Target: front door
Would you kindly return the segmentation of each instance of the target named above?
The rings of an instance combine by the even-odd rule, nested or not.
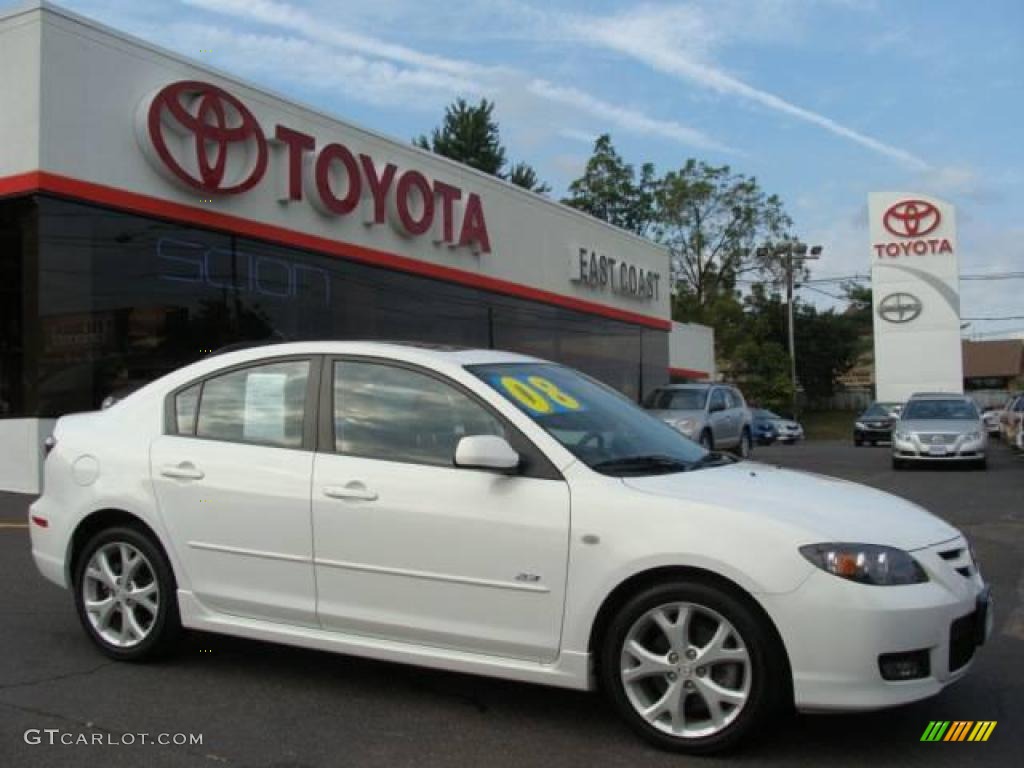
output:
[[[213,376],[178,393],[169,406],[177,413],[168,432],[155,440],[150,447],[151,474],[161,513],[196,597],[210,609],[234,615],[316,626],[310,507],[310,486],[313,462],[311,423],[305,425],[308,402],[315,391],[310,360],[292,360],[254,365]]]
[[[312,500],[319,618],[324,628],[425,645],[532,660],[553,660],[558,652],[566,579],[569,526],[569,493],[565,481],[454,467],[455,446],[461,436],[505,433],[501,419],[466,391],[428,372],[375,361],[338,360],[332,363],[332,450],[316,454]]]

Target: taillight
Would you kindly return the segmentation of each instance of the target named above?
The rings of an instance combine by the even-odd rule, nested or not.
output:
[[[57,443],[56,438],[51,435],[45,439],[43,444],[45,456],[49,456]]]

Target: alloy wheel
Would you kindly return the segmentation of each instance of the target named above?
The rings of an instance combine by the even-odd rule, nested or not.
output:
[[[650,725],[669,736],[686,739],[708,737],[723,731],[735,721],[746,704],[751,693],[752,665],[746,643],[734,626],[719,613],[707,607],[688,602],[675,602],[658,606],[639,617],[630,628],[622,645],[620,659],[620,678],[627,698],[637,713]]]
[[[127,542],[111,541],[96,549],[85,568],[81,584],[84,609],[92,628],[109,645],[122,649],[134,648],[148,637],[156,624],[160,602],[159,586],[152,563],[138,548]]]

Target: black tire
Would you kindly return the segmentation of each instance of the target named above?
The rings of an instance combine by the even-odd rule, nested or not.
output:
[[[741,435],[740,442],[737,447],[735,453],[741,458],[748,458],[753,455],[754,447],[754,443],[750,431],[746,428],[744,428]]]
[[[854,443],[855,447],[862,447],[864,442],[862,438],[856,437],[854,439]]]
[[[120,661],[147,661],[163,657],[174,647],[182,631],[177,600],[176,584],[171,567],[163,550],[146,532],[131,526],[116,526],[101,531],[91,538],[77,556],[73,578],[74,599],[80,622],[90,638],[105,655]],[[147,561],[148,571],[157,587],[158,601],[155,614],[146,626],[147,634],[141,641],[130,647],[120,647],[109,642],[94,627],[86,612],[84,580],[87,567],[93,557],[101,548],[118,543],[125,543],[143,555]]]
[[[983,458],[976,461],[973,465],[974,469],[981,471],[987,470],[987,458]]]
[[[714,440],[711,431],[706,428],[701,434],[699,439],[700,445],[709,451],[714,450]]]
[[[892,460],[892,469],[897,471],[905,469],[905,463],[900,459],[894,457]]]
[[[734,748],[757,732],[764,732],[766,724],[790,702],[792,688],[784,649],[765,617],[744,599],[730,590],[706,583],[681,581],[652,586],[632,597],[619,610],[610,623],[601,644],[598,672],[602,689],[622,718],[643,738],[661,749],[696,755],[722,752]],[[684,602],[711,609],[733,625],[746,647],[750,661],[750,688],[747,699],[733,720],[721,730],[708,736],[686,737],[671,735],[650,724],[636,711],[622,682],[620,668],[623,646],[634,623],[654,608],[676,602]]]

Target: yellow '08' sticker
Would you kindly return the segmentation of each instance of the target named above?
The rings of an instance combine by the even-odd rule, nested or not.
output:
[[[501,387],[513,398],[526,408],[538,414],[546,414],[562,411],[576,411],[581,409],[581,403],[549,380],[540,376],[529,376],[525,381],[512,376],[503,376],[500,380]]]

